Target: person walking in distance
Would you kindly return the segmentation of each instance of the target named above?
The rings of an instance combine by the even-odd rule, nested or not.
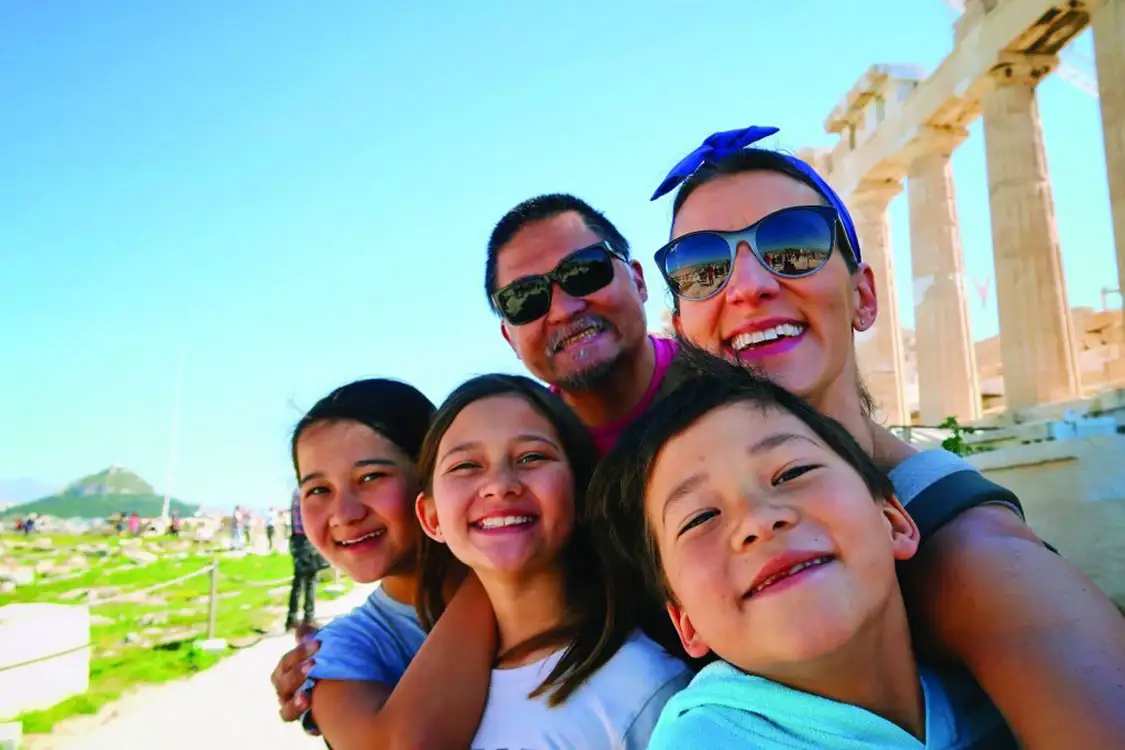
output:
[[[299,492],[294,491],[291,503],[291,532],[289,540],[289,550],[293,559],[294,571],[285,626],[287,631],[298,627],[298,606],[303,596],[303,619],[301,625],[306,628],[314,627],[316,576],[319,569],[323,567],[322,558],[307,538],[301,516]]]
[[[274,543],[275,531],[275,526],[277,514],[276,509],[271,507],[268,512],[265,519],[265,527],[267,539],[267,546],[271,554],[275,549]]]

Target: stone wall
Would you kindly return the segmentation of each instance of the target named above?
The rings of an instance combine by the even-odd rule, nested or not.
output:
[[[1113,435],[1019,445],[971,456],[969,460],[989,478],[1015,492],[1023,504],[1028,522],[1035,531],[1087,574],[1120,606],[1125,606],[1125,460],[1125,435]]]

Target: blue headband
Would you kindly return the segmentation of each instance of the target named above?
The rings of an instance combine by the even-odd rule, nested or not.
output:
[[[777,127],[750,126],[745,128],[714,133],[705,139],[702,144],[676,164],[653,194],[651,200],[655,200],[673,190],[706,163],[715,164],[757,142],[780,131]],[[802,160],[788,154],[774,152],[789,163],[810,181],[837,212],[856,262],[861,262],[860,247],[853,221],[845,204],[835,191],[823,180],[811,166]]]

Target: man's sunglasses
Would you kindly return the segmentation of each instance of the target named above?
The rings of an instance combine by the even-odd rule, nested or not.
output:
[[[722,291],[731,277],[738,246],[745,241],[759,262],[771,273],[782,278],[799,278],[816,272],[826,264],[832,252],[839,220],[838,212],[830,206],[797,206],[783,209],[768,215],[750,226],[738,231],[702,231],[690,233],[671,241],[656,252],[654,261],[671,290],[679,299],[695,301],[706,300]]]
[[[618,258],[624,261],[624,257],[612,249],[609,244],[603,241],[576,251],[565,258],[550,272],[540,275],[523,277],[497,290],[492,296],[495,307],[506,321],[513,325],[522,325],[535,321],[548,313],[551,305],[554,283],[572,297],[584,297],[607,286],[614,278],[613,258]]]

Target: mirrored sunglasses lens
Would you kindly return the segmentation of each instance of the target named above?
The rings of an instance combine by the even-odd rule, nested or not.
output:
[[[560,265],[557,271],[559,286],[569,295],[575,297],[585,296],[605,287],[612,281],[614,273],[611,259],[604,251],[598,250],[585,254],[579,254]]]
[[[686,237],[669,249],[664,261],[664,273],[674,294],[685,299],[703,299],[715,293],[725,282],[731,271],[731,251],[726,239],[716,234],[699,234]]]
[[[550,306],[549,286],[543,280],[514,283],[503,289],[497,296],[498,305],[504,318],[514,325],[521,325],[535,320],[546,314]]]
[[[834,223],[824,215],[814,210],[795,209],[770,217],[760,225],[757,232],[755,245],[760,256],[770,270],[780,276],[803,276],[818,270],[826,263],[831,253],[834,240]]]

